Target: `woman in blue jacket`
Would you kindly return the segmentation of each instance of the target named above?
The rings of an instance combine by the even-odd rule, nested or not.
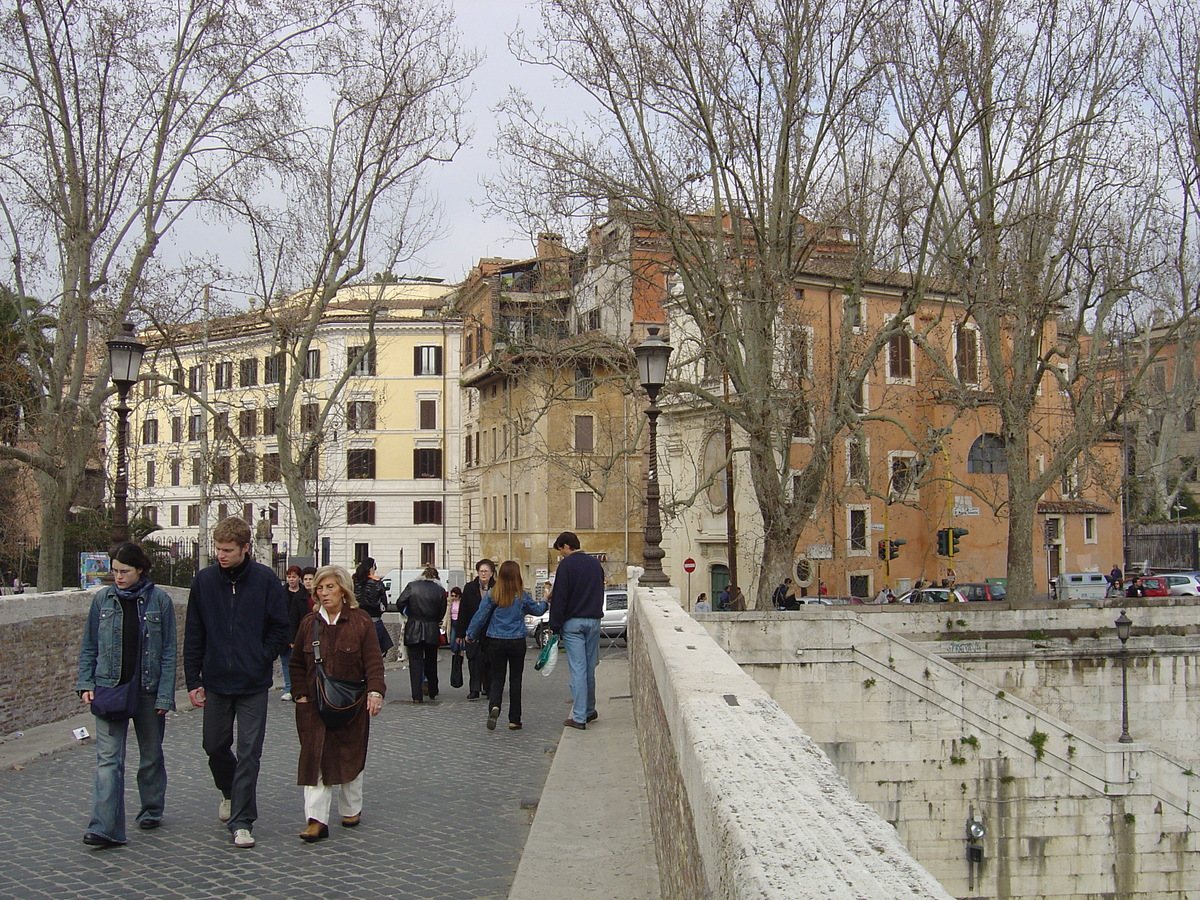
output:
[[[525,615],[541,616],[549,606],[545,601],[535,602],[523,586],[519,564],[509,559],[500,565],[496,583],[484,596],[479,608],[467,628],[467,641],[478,641],[481,635],[487,636],[490,674],[487,728],[494,731],[499,714],[507,670],[510,681],[509,730],[521,730],[521,693],[527,633],[524,621]]]
[[[80,650],[76,690],[83,702],[91,704],[96,686],[112,687],[128,683],[137,670],[139,642],[141,647],[137,710],[132,719],[138,742],[140,759],[137,777],[141,806],[136,821],[142,829],[154,829],[162,823],[167,778],[162,745],[167,711],[175,709],[176,659],[176,622],[171,598],[148,579],[151,561],[139,545],[125,541],[110,550],[110,566],[115,583],[99,590],[93,598]],[[124,764],[129,719],[110,720],[96,716],[94,734],[97,758],[91,818],[82,841],[97,848],[126,844]]]

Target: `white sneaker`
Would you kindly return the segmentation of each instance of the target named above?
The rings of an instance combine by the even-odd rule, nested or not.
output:
[[[251,848],[255,846],[255,841],[249,829],[242,828],[234,830],[233,837],[233,843],[235,847],[242,848]]]
[[[281,700],[286,701],[291,701],[293,698],[291,692],[286,692],[281,695]]]
[[[219,820],[223,822],[228,821],[231,815],[231,801],[229,798],[225,798],[220,801],[218,815]]]

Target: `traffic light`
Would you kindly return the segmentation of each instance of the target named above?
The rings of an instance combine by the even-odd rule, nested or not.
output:
[[[905,539],[896,539],[890,541],[889,544],[890,544],[888,558],[892,560],[897,559],[900,554],[899,547],[907,543]]]
[[[884,560],[888,558],[888,546],[889,542],[885,540],[878,541],[877,555],[880,560]]]
[[[952,528],[950,530],[951,542],[950,547],[952,555],[957,555],[959,551],[958,547],[960,538],[968,534],[969,530],[962,528]]]
[[[937,554],[941,556],[950,556],[950,548],[949,533],[948,529],[940,529],[937,533]]]

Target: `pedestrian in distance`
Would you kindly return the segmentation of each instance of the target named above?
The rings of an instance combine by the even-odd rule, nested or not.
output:
[[[460,611],[462,596],[462,589],[457,586],[452,586],[449,591],[447,612],[442,627],[448,638],[452,658],[451,669],[451,687],[462,687],[463,643],[457,636],[457,622]]]
[[[381,653],[385,654],[394,646],[394,642],[382,622],[382,616],[387,603],[387,591],[382,581],[375,575],[376,565],[373,558],[365,557],[358,566],[353,577],[355,598],[359,608],[371,619],[376,633]]]
[[[441,623],[447,609],[447,593],[439,582],[437,569],[426,565],[421,577],[409,583],[399,597],[400,612],[406,617],[403,640],[407,651],[413,703],[423,703],[422,682],[428,683],[429,700],[435,700],[439,692],[437,665],[441,633]]]
[[[711,612],[712,610],[710,602],[708,601],[706,593],[701,593],[698,597],[695,606],[695,612]]]
[[[1107,577],[1109,588],[1107,593],[1119,595],[1123,594],[1123,574],[1119,565],[1114,564]]]
[[[787,608],[787,600],[792,583],[792,579],[788,577],[774,590],[772,598],[772,604],[775,609],[783,609]]]
[[[1145,590],[1142,584],[1140,576],[1134,576],[1130,584],[1126,590],[1126,598],[1138,598],[1145,597]]]
[[[309,605],[309,612],[315,608],[315,604],[313,594],[315,583],[315,575],[317,571],[316,567],[310,566],[302,568],[302,583],[306,591],[308,591],[310,596]]]
[[[94,718],[94,733],[97,757],[91,817],[82,842],[97,848],[126,844],[125,789],[125,760],[128,729],[132,720],[139,748],[138,787],[141,806],[135,820],[141,829],[155,829],[163,822],[167,776],[162,746],[167,712],[174,709],[177,649],[176,628],[172,599],[150,580],[151,560],[138,544],[125,541],[110,549],[110,569],[115,583],[101,588],[92,599],[80,649],[76,690],[84,703],[92,704],[97,686],[112,687],[136,681],[136,710],[131,718]]]
[[[284,692],[281,699],[286,702],[292,700],[292,696],[289,665],[296,634],[302,619],[310,611],[312,604],[310,593],[303,585],[303,570],[298,566],[292,565],[286,571],[287,588],[285,594],[288,619],[288,646],[280,656],[284,682]]]
[[[468,669],[468,700],[479,699],[481,691],[487,694],[490,678],[486,658],[485,641],[478,641],[465,646],[466,630],[482,602],[482,596],[490,589],[495,573],[496,565],[490,558],[482,558],[474,565],[478,576],[464,586],[454,633],[457,646],[464,648]]]
[[[722,590],[718,598],[717,607],[717,611],[726,611],[730,610],[731,600],[730,586],[726,585]]]
[[[300,744],[297,783],[303,786],[306,829],[298,836],[308,844],[329,838],[328,828],[334,787],[338,787],[338,807],[343,827],[356,827],[361,822],[365,762],[369,736],[370,719],[381,711],[386,688],[384,667],[373,620],[358,605],[350,573],[339,565],[320,568],[315,577],[317,608],[305,617],[297,634],[298,651],[292,656],[292,678],[296,696],[296,726]],[[366,684],[365,700],[349,723],[339,728],[327,728],[317,709],[314,640],[319,641],[323,669],[327,676]]]
[[[744,594],[740,587],[734,586],[731,590],[733,597],[729,607],[733,611],[746,611],[747,605]]]
[[[501,564],[496,583],[485,595],[467,630],[467,642],[473,642],[484,636],[488,638],[490,675],[487,728],[494,731],[500,713],[506,675],[509,681],[508,729],[515,730],[522,729],[522,686],[527,637],[524,619],[526,615],[541,616],[549,606],[547,601],[534,601],[530,593],[524,589],[519,564],[510,559]]]
[[[221,794],[218,816],[231,832],[233,845],[243,849],[255,846],[252,830],[257,817],[257,786],[274,661],[288,645],[288,622],[283,585],[271,569],[250,559],[251,529],[245,521],[231,516],[218,523],[212,534],[217,562],[198,572],[191,584],[186,621],[184,653],[185,678],[192,705],[203,709],[202,743],[215,784]],[[233,749],[235,723],[237,735],[236,754]]]
[[[580,540],[573,532],[565,531],[556,538],[554,546],[561,558],[554,579],[554,601],[550,608],[549,628],[558,635],[568,662],[572,712],[564,722],[564,726],[582,730],[598,717],[595,698],[595,670],[599,658],[600,628],[604,605],[604,571],[599,561],[593,556],[580,552]]]

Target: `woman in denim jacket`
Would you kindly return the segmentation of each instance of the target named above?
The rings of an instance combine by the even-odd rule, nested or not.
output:
[[[84,703],[91,703],[96,686],[115,686],[129,681],[136,664],[139,620],[143,620],[139,701],[133,720],[140,756],[137,780],[142,806],[135,820],[143,830],[157,828],[162,822],[167,778],[162,746],[166,711],[175,709],[176,659],[176,624],[171,598],[147,578],[152,562],[136,543],[123,542],[109,551],[115,584],[100,589],[93,598],[81,646],[76,689]],[[114,721],[96,717],[94,735],[97,753],[92,815],[82,842],[100,848],[126,843],[124,764],[129,720]]]
[[[521,695],[527,632],[524,620],[525,615],[540,616],[548,609],[548,602],[534,602],[530,594],[523,589],[520,565],[510,559],[500,565],[496,583],[484,596],[467,629],[467,641],[472,642],[487,634],[490,675],[487,728],[494,731],[500,712],[506,669],[510,679],[509,730],[519,730],[522,726],[521,716],[522,710]]]

